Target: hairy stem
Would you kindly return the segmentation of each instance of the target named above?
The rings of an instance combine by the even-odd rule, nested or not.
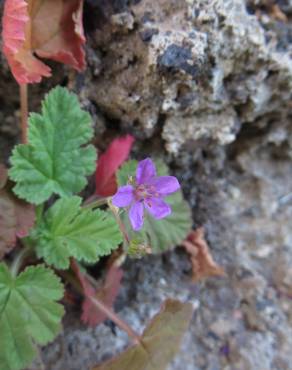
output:
[[[21,118],[21,139],[22,143],[27,143],[27,139],[28,121],[28,86],[27,84],[23,84],[21,85],[20,86],[20,98]]]
[[[92,303],[97,309],[101,311],[121,329],[124,330],[133,341],[136,344],[141,342],[141,338],[138,333],[137,333],[125,322],[110,308],[99,299],[96,297],[91,297],[85,296],[83,289],[78,280],[70,273],[64,271],[63,273],[62,271],[62,276],[68,281],[86,298],[90,299]],[[95,289],[97,284],[94,283]],[[94,280],[91,276],[90,280]]]
[[[98,299],[94,297],[90,297],[90,299],[94,306],[101,311],[111,320],[119,327],[127,333],[129,337],[133,340],[135,344],[139,343],[141,340],[140,336],[125,322],[112,310],[101,301]]]
[[[108,205],[114,216],[123,235],[124,239],[127,243],[129,246],[130,242],[130,239],[126,230],[126,228],[124,224],[121,219],[117,209],[111,202],[112,201],[108,200]]]

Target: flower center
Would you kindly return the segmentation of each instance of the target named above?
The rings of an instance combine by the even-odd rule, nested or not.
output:
[[[140,201],[149,199],[153,197],[158,197],[159,195],[155,187],[151,185],[140,184],[142,185],[138,185],[135,189],[134,192],[136,200]]]

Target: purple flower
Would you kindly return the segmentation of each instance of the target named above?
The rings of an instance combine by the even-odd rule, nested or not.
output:
[[[156,169],[154,164],[151,159],[147,158],[139,163],[136,172],[136,179],[135,184],[120,187],[112,199],[112,203],[117,207],[129,207],[129,219],[134,230],[139,230],[143,227],[144,207],[156,219],[161,219],[171,214],[171,207],[163,200],[165,196],[167,196],[177,191],[180,187],[178,180],[172,176],[164,176],[158,177],[156,174]]]

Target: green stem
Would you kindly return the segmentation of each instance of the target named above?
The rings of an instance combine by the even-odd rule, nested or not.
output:
[[[116,207],[112,204],[110,199],[108,199],[108,205],[114,216],[123,235],[124,239],[129,246],[130,242],[130,239],[127,232],[126,228],[120,217],[120,216]]]
[[[41,219],[43,214],[44,208],[44,204],[41,204],[37,206],[36,209],[36,219],[38,223]]]
[[[89,203],[85,201],[84,205],[81,207],[84,209],[93,209],[99,207],[103,205],[106,205],[108,201],[108,198],[99,198],[101,199],[97,199]]]

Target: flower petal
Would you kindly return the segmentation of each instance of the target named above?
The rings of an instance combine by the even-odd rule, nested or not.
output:
[[[113,196],[112,201],[113,205],[114,205],[117,207],[125,207],[130,205],[130,204],[134,199],[133,191],[134,191],[133,187],[131,185],[127,185],[119,188],[116,194]]]
[[[156,219],[161,219],[166,217],[170,215],[171,213],[171,207],[160,198],[154,198],[154,197],[144,201],[144,204],[149,213]]]
[[[160,195],[165,196],[173,193],[180,189],[180,185],[176,177],[172,176],[160,176],[162,177],[157,177],[153,179],[150,183],[154,186],[156,190]]]
[[[136,180],[139,185],[142,184],[144,184],[151,180],[152,178],[156,176],[156,170],[155,166],[153,162],[150,158],[147,158],[139,162],[136,172]]]
[[[142,202],[135,202],[131,207],[129,211],[129,218],[133,229],[136,231],[140,230],[142,228],[144,220],[143,218],[144,212],[144,207]]]

